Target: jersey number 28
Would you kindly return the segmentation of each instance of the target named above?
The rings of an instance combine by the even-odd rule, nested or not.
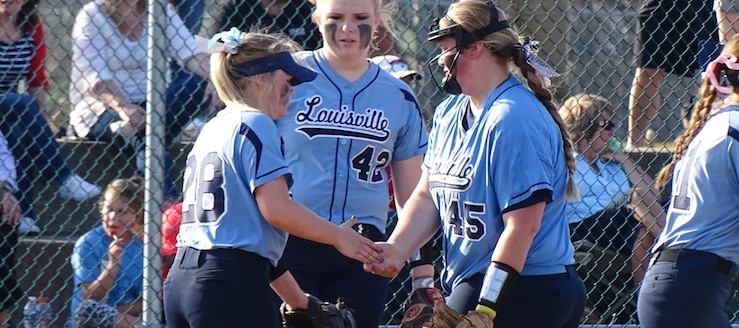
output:
[[[222,161],[216,152],[209,153],[198,163],[195,155],[187,158],[184,179],[184,186],[182,224],[198,222],[205,223],[217,221],[224,211],[224,202],[225,196],[223,188],[223,168]]]

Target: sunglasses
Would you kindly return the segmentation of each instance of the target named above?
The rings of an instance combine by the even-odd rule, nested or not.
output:
[[[604,120],[606,121],[601,121],[598,126],[604,130],[613,131],[615,128],[615,123],[609,120]]]

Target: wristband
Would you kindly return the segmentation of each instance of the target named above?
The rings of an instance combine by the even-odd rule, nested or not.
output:
[[[412,279],[412,290],[416,290],[422,288],[433,288],[434,286],[434,282],[433,277],[418,277]]]
[[[488,314],[494,319],[496,318],[497,314],[497,312],[491,308],[487,306],[480,304],[478,304],[475,309],[477,311],[479,311],[484,312]]]
[[[499,305],[510,290],[517,279],[521,275],[514,269],[505,263],[493,261],[491,265],[489,266],[484,278],[479,300],[478,304],[493,311],[492,313],[497,313],[497,309]]]

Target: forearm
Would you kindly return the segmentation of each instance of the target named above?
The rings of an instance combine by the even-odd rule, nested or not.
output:
[[[124,304],[117,306],[118,312],[122,314],[134,316],[138,316],[142,313],[143,309],[143,302],[141,298],[138,298],[137,300],[131,303]]]
[[[524,268],[528,253],[534,238],[538,232],[541,224],[545,203],[541,202],[530,206],[514,210],[503,214],[503,219],[505,227],[495,247],[491,260],[492,262],[486,271],[482,286],[478,305],[476,309],[486,312],[495,318],[500,306],[520,275]]]
[[[288,305],[290,309],[294,309],[298,308],[303,309],[307,309],[308,305],[308,296],[305,294],[289,271],[283,274],[279,277],[271,282],[270,286],[280,298]]]
[[[115,264],[110,264],[103,269],[98,277],[95,281],[83,285],[81,289],[82,289],[83,298],[88,298],[99,301],[103,299],[112,288],[119,270],[119,265]]]
[[[91,91],[97,98],[107,106],[119,112],[123,111],[123,107],[131,104],[130,100],[125,95],[119,86],[113,80],[105,80],[99,82],[94,85]]]
[[[183,66],[190,72],[199,76],[206,80],[210,79],[209,73],[210,69],[209,55],[206,53],[200,53],[187,58],[184,62]]]
[[[653,179],[642,170],[632,159],[624,155],[619,158],[621,165],[622,170],[626,173],[628,179],[632,187],[645,189],[652,188],[653,183]]]
[[[388,241],[392,244],[400,251],[406,259],[411,257],[413,253],[421,248],[424,244],[430,240],[439,228],[440,224],[440,220],[439,213],[427,189],[418,188],[406,203],[404,209],[398,213],[398,223]]]
[[[279,205],[265,206],[259,206],[268,222],[274,226],[295,236],[316,242],[334,246],[337,241],[337,236],[341,235],[340,227],[318,216],[303,205],[291,199],[288,199]]]

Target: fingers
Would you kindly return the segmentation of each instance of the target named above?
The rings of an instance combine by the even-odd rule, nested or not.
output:
[[[396,268],[388,264],[375,264],[365,263],[363,266],[364,271],[388,278],[392,278],[396,276],[399,272]]]
[[[22,214],[19,206],[14,206],[13,210],[11,212],[8,222],[9,223],[14,226],[19,224],[21,220],[22,216]]]
[[[18,225],[21,219],[22,215],[19,205],[17,201],[13,196],[9,194],[5,194],[5,199],[2,200],[2,220],[8,224],[14,226]]]
[[[357,224],[357,220],[356,216],[352,216],[351,218],[340,225],[340,227],[344,228],[346,227],[350,228]]]
[[[363,250],[365,260],[361,262],[368,263],[382,263],[383,259],[381,254],[383,250],[376,245],[370,240],[363,237],[364,241]]]

